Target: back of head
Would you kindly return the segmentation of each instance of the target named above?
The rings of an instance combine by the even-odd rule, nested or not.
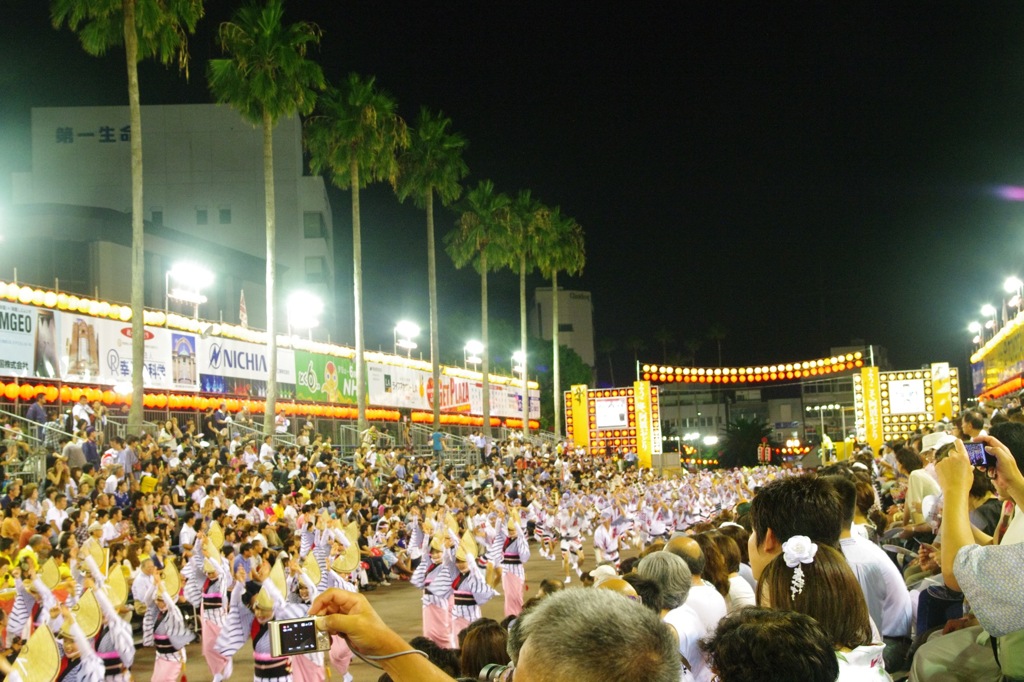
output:
[[[834,682],[838,676],[838,661],[829,639],[814,619],[804,614],[758,607],[748,607],[729,616],[720,622],[713,636],[701,643],[701,647],[707,654],[710,666],[721,682],[742,682],[769,678],[775,682]]]
[[[841,498],[843,507],[843,527],[848,530],[853,522],[857,505],[857,488],[855,483],[848,477],[840,474],[836,474],[823,477],[829,484],[833,486]]]
[[[655,553],[643,558],[637,567],[636,571],[640,576],[653,580],[658,586],[661,593],[662,605],[664,609],[669,610],[679,607],[685,602],[692,584],[692,575],[685,561],[676,555],[669,552],[664,551]]]
[[[621,579],[631,585],[644,606],[652,610],[656,613],[660,614],[663,608],[661,593],[659,586],[654,580],[641,576],[634,572],[626,574]]]
[[[640,604],[609,590],[574,588],[561,591],[540,602],[513,625],[509,640],[509,652],[516,663],[517,671],[540,673],[546,682],[598,682],[633,679],[648,682],[679,682],[681,671],[676,639],[670,628],[655,614]]]
[[[487,621],[468,630],[461,647],[460,661],[461,673],[466,676],[476,678],[484,666],[488,664],[507,664],[510,660],[507,650],[508,633],[500,624],[488,618]]]
[[[783,553],[776,557],[765,568],[757,584],[756,604],[769,604],[775,609],[796,611],[810,616],[816,620],[835,648],[845,647],[851,649],[870,643],[872,635],[869,615],[862,588],[844,556],[839,550],[827,545],[819,545],[810,562],[797,565],[803,573],[801,589],[795,590],[800,580],[794,580],[795,569],[787,565]]]
[[[692,575],[697,576],[702,576],[704,572],[706,560],[700,544],[696,541],[694,537],[686,536],[680,536],[671,539],[665,546],[663,550],[679,557],[685,561]]]
[[[1024,470],[1024,423],[1010,422],[1006,422],[994,425],[989,431],[990,435],[997,439],[1009,449],[1013,456],[1017,464],[1018,468]]]
[[[814,542],[837,547],[843,522],[842,502],[836,490],[826,481],[812,474],[775,480],[762,488],[755,496],[751,504],[751,516],[753,528],[759,543],[763,543],[769,527],[780,543],[796,535],[808,536]]]

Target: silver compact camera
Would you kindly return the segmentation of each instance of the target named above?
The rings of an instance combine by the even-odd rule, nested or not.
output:
[[[272,621],[269,624],[271,640],[271,655],[277,657],[313,653],[320,651],[328,651],[331,646],[331,638],[330,633],[316,629],[316,618],[312,617]]]

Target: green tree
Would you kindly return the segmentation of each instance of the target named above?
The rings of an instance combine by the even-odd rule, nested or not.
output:
[[[561,215],[560,208],[556,207],[551,210],[546,223],[547,228],[539,238],[536,256],[539,270],[552,283],[552,332],[554,423],[555,433],[561,436],[562,403],[563,397],[561,393],[559,346],[558,275],[561,270],[570,275],[576,275],[582,272],[585,262],[585,248],[582,228],[573,218]]]
[[[484,347],[482,358],[482,401],[484,437],[491,438],[490,417],[489,348],[488,327],[488,272],[502,267],[508,243],[508,228],[512,201],[504,194],[496,193],[492,181],[484,180],[468,193],[461,205],[461,214],[457,221],[456,228],[445,237],[447,251],[458,269],[471,263],[481,276],[481,340]]]
[[[607,359],[611,385],[614,386],[616,385],[614,372],[613,355],[618,346],[617,342],[613,337],[602,336],[598,343],[598,352],[605,355]]]
[[[529,190],[521,190],[513,201],[509,225],[509,247],[506,251],[507,265],[518,270],[519,278],[520,320],[520,340],[519,345],[522,352],[522,375],[524,383],[523,419],[523,436],[527,438],[529,431],[529,404],[527,387],[529,361],[527,323],[526,277],[536,266],[536,254],[541,238],[549,228],[547,224],[551,211],[537,200],[533,199]]]
[[[722,341],[728,336],[728,330],[720,323],[716,322],[711,325],[708,332],[708,338],[716,343],[717,350],[718,366],[722,367]]]
[[[559,353],[560,380],[567,386],[579,384],[591,384],[592,370],[575,351],[564,345],[560,345]],[[550,345],[538,343],[538,348],[536,360],[536,377],[541,395],[547,395],[555,391],[554,360],[552,353],[553,349]],[[541,420],[542,428],[555,430],[556,401],[541,400]]]
[[[662,364],[669,364],[669,354],[668,347],[675,341],[673,333],[665,327],[662,327],[656,331],[654,335],[655,340],[661,345],[662,353]]]
[[[757,448],[764,438],[770,437],[773,432],[772,426],[767,422],[759,418],[747,419],[741,417],[727,423],[724,433],[721,454],[719,461],[722,467],[731,468],[757,465]]]
[[[267,344],[268,366],[266,409],[263,428],[265,435],[273,432],[277,395],[277,350],[275,290],[276,286],[276,220],[273,157],[273,131],[278,119],[312,112],[318,93],[325,85],[322,69],[317,63],[307,58],[309,48],[319,43],[321,32],[315,24],[302,22],[284,25],[283,0],[268,0],[265,4],[251,3],[236,11],[231,21],[222,23],[218,32],[218,44],[228,58],[210,60],[207,71],[210,90],[220,103],[226,103],[237,110],[247,122],[262,128],[265,203]]]
[[[400,201],[412,196],[415,206],[425,209],[427,222],[427,250],[431,361],[433,386],[437,387],[440,382],[440,361],[434,218],[433,203],[435,192],[445,207],[460,197],[462,192],[461,182],[469,172],[463,157],[466,141],[460,134],[450,132],[451,121],[440,113],[433,113],[423,107],[409,136],[409,147],[399,155],[399,177],[396,191]],[[440,391],[435,388],[432,401],[434,430],[440,427]]]
[[[397,103],[389,94],[377,88],[374,77],[362,77],[352,72],[341,87],[328,89],[321,98],[317,113],[307,123],[306,144],[311,156],[310,162],[313,172],[318,173],[328,170],[335,185],[352,193],[354,315],[358,422],[360,432],[366,428],[366,384],[361,244],[360,189],[373,182],[384,181],[396,188],[399,173],[398,152],[409,145],[409,137],[406,123],[397,113]]]
[[[188,78],[189,58],[187,39],[204,13],[203,0],[53,0],[51,4],[51,19],[55,30],[65,25],[78,35],[83,48],[90,55],[101,56],[111,49],[124,46],[128,80],[132,205],[131,306],[132,314],[132,398],[128,421],[129,433],[140,433],[143,420],[144,374],[144,291],[145,273],[142,134],[140,96],[137,64],[142,58],[155,58],[166,65],[175,61]]]

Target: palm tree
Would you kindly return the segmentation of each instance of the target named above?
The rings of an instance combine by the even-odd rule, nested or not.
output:
[[[481,336],[484,349],[482,357],[482,403],[484,436],[489,439],[491,435],[490,412],[488,313],[488,271],[501,268],[508,241],[508,229],[511,201],[505,194],[495,192],[493,182],[484,180],[468,193],[461,207],[462,211],[455,229],[445,237],[448,252],[457,268],[472,264],[481,276]]]
[[[639,354],[647,349],[646,342],[640,337],[635,335],[627,338],[625,342],[626,347],[633,352],[635,365],[639,364]]]
[[[376,87],[374,77],[364,78],[352,72],[340,88],[329,88],[322,98],[317,114],[308,121],[306,143],[311,155],[310,164],[314,173],[330,170],[332,181],[341,189],[351,189],[352,195],[354,313],[358,426],[360,433],[366,428],[366,406],[360,210],[359,190],[374,181],[387,181],[395,188],[399,172],[397,152],[407,147],[409,142],[407,126],[397,112],[397,103],[390,95]]]
[[[520,347],[522,355],[523,399],[523,437],[527,439],[529,430],[529,396],[527,384],[528,371],[526,275],[535,267],[536,252],[541,236],[547,228],[550,211],[546,206],[533,199],[529,190],[521,190],[512,204],[509,238],[509,247],[507,251],[507,266],[518,268],[519,278],[520,310]]]
[[[607,357],[611,383],[612,387],[616,385],[614,372],[613,359],[612,355],[617,348],[618,344],[614,338],[603,335],[598,343],[598,349],[599,353],[603,354]]]
[[[703,342],[697,338],[689,338],[684,342],[687,349],[687,357],[690,366],[696,366],[697,362],[697,354]]]
[[[656,341],[658,341],[661,345],[663,354],[662,359],[662,364],[668,364],[668,345],[674,341],[674,334],[665,327],[661,327],[654,335]]]
[[[560,208],[556,207],[551,210],[546,224],[547,228],[540,238],[536,255],[538,266],[542,274],[552,282],[552,326],[554,425],[556,434],[562,436],[562,394],[560,385],[558,289],[558,272],[563,271],[570,275],[582,273],[585,261],[585,248],[582,228],[573,218],[561,215]]]
[[[205,12],[201,0],[54,0],[51,4],[51,18],[54,28],[59,29],[65,24],[78,35],[84,50],[90,55],[101,56],[113,47],[124,46],[127,66],[129,105],[132,203],[131,309],[132,315],[132,398],[128,421],[129,433],[140,433],[143,420],[144,374],[144,298],[145,266],[141,108],[137,64],[143,58],[154,57],[166,65],[176,60],[187,79],[189,58],[187,35],[194,33],[195,26]]]
[[[253,2],[238,10],[230,21],[220,24],[217,41],[227,58],[210,60],[207,71],[210,89],[218,101],[232,106],[251,124],[262,127],[266,236],[266,290],[268,371],[264,433],[268,435],[273,432],[277,393],[277,342],[275,318],[276,246],[276,224],[273,155],[273,130],[279,118],[311,113],[317,100],[317,91],[324,88],[325,82],[321,66],[306,57],[309,48],[319,43],[321,31],[314,23],[305,22],[283,25],[283,0],[269,0],[263,5]]]
[[[720,461],[721,466],[728,467],[757,466],[756,451],[763,438],[770,438],[773,432],[772,425],[758,417],[754,417],[750,419],[740,417],[728,423],[725,428]]]
[[[414,128],[410,131],[409,146],[399,157],[398,197],[402,202],[411,195],[416,206],[425,209],[427,218],[427,249],[430,333],[430,348],[434,391],[432,402],[434,431],[440,429],[440,358],[433,203],[435,191],[443,205],[447,206],[460,197],[462,192],[461,180],[468,174],[468,168],[462,156],[466,141],[460,134],[449,132],[451,121],[440,113],[434,114],[424,107],[420,112]]]
[[[716,322],[711,325],[708,332],[708,338],[716,342],[718,359],[718,366],[722,367],[722,360],[721,343],[727,336],[727,329],[720,323]]]

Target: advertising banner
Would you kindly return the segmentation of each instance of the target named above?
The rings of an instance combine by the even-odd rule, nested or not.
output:
[[[882,414],[879,387],[879,371],[877,367],[865,367],[860,370],[863,395],[864,414],[863,412],[865,441],[878,453],[884,441],[882,430]]]
[[[350,358],[341,358],[299,350],[294,351],[295,364],[296,398],[300,400],[310,400],[334,403],[354,404],[357,400],[355,370],[355,365]]]
[[[61,379],[74,382],[109,384],[130,382],[132,378],[132,328],[130,323],[64,312],[57,313],[59,324]],[[144,327],[144,386],[154,389],[169,389],[173,387],[171,367],[171,332],[162,328]]]
[[[199,387],[197,359],[197,351],[196,336],[187,333],[171,332],[171,382],[175,391],[197,391]]]
[[[635,419],[637,438],[637,447],[638,463],[640,467],[648,468],[652,466],[651,435],[651,424],[650,383],[646,381],[638,381],[634,383],[635,409]]]
[[[429,408],[425,395],[427,372],[410,368],[374,363],[367,363],[369,404],[400,408],[408,408],[425,410]]]
[[[588,414],[588,387],[584,384],[571,385],[571,399],[567,394],[566,399],[571,405],[573,428],[572,438],[575,445],[585,447],[589,447],[590,438]]]
[[[938,420],[945,418],[953,418],[953,407],[951,387],[951,376],[949,363],[933,363],[931,367],[932,387],[932,403],[933,419]]]
[[[0,302],[0,347],[3,351],[0,355],[0,373],[7,376],[51,378],[58,378],[60,369],[57,351],[57,323],[52,311],[15,303]]]
[[[266,346],[232,339],[218,338],[203,339],[199,338],[198,343],[197,365],[199,374],[223,377],[227,379],[241,379],[251,381],[266,381],[269,372]],[[289,348],[278,348],[277,357],[277,381],[281,384],[295,385],[295,364],[294,351]]]

